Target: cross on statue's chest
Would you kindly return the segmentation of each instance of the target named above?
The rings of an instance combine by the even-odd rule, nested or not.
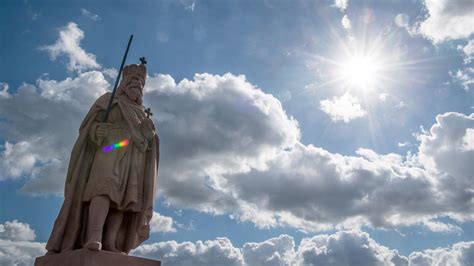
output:
[[[152,113],[150,108],[146,108],[145,111],[146,115],[147,113],[147,118],[148,118],[154,114]]]

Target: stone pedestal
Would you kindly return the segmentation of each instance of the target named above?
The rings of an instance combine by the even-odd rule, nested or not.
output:
[[[105,265],[124,266],[160,266],[162,262],[153,260],[115,253],[106,251],[91,251],[87,249],[80,249],[78,250],[40,257],[36,258],[34,266],[101,266]]]

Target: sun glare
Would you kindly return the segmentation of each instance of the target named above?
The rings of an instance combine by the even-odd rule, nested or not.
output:
[[[338,67],[338,75],[349,87],[364,91],[373,90],[377,84],[377,79],[381,65],[377,61],[369,57],[363,56],[350,56],[345,62],[341,62]]]

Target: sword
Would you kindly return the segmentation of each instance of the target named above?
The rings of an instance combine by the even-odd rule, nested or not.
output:
[[[121,75],[127,56],[133,37],[133,35],[131,35],[123,58],[121,64],[116,81],[113,89],[112,94],[110,98],[106,112],[102,120],[102,121],[104,124],[107,120],[112,107],[112,102],[115,95],[116,91]]]
[[[111,111],[113,99],[115,95],[120,79],[123,69],[128,53],[133,37],[133,35],[130,35],[130,36],[125,53],[122,60],[121,64],[116,81],[107,107],[105,115],[102,118],[102,122],[105,124]],[[104,137],[97,140],[100,147],[101,146],[103,141],[104,141]]]

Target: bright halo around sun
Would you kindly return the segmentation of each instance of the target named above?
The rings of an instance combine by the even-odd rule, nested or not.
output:
[[[368,56],[357,56],[350,56],[344,61],[338,64],[337,74],[348,87],[359,90],[366,91],[370,91],[374,90],[377,85],[378,80],[382,65],[374,59]]]
[[[400,55],[393,49],[388,53],[383,38],[362,38],[362,40],[353,39],[346,42],[338,42],[327,54],[337,55],[328,57],[317,55],[315,57],[321,70],[322,81],[319,86],[329,86],[335,88],[340,91],[349,92],[356,94],[371,94],[377,91],[385,91],[395,83],[399,82],[397,76],[404,65],[399,61]]]

